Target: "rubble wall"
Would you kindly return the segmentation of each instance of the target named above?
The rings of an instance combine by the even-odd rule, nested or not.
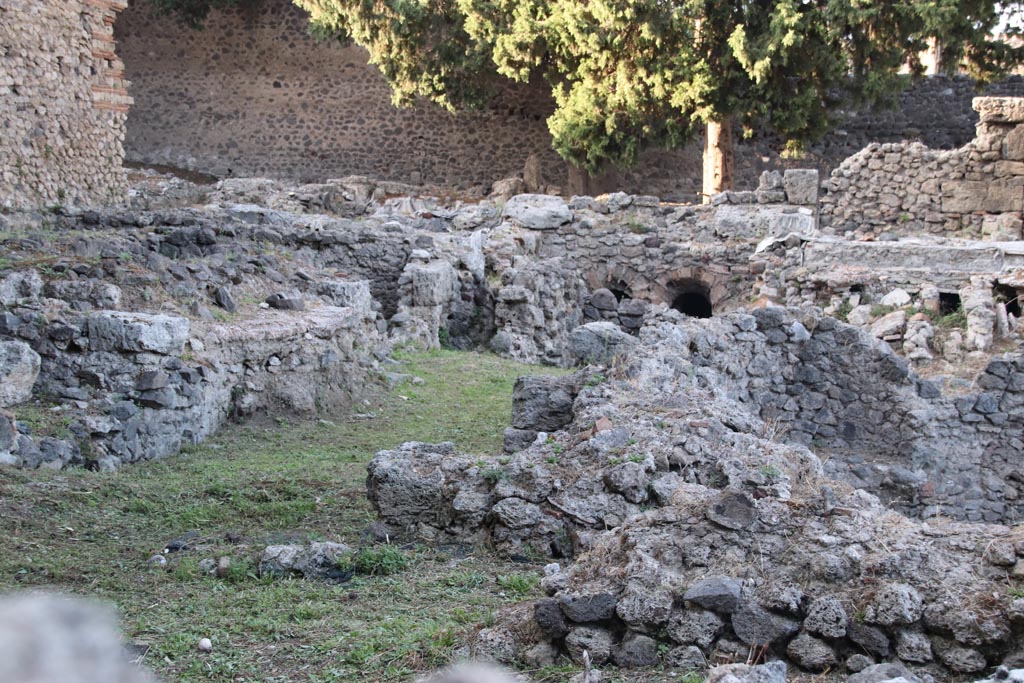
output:
[[[0,204],[7,208],[28,208],[56,204],[91,205],[120,199],[126,193],[126,180],[122,165],[127,112],[130,104],[123,64],[115,52],[113,26],[119,12],[127,6],[127,0],[13,0],[0,7],[0,114],[6,125],[0,135]]]
[[[715,368],[730,397],[750,407],[784,439],[809,446],[825,460],[825,473],[879,495],[892,507],[910,515],[945,516],[972,521],[1011,523],[1024,517],[1024,485],[1014,464],[1024,436],[1024,367],[1019,356],[995,357],[967,393],[944,397],[940,384],[918,378],[890,346],[864,331],[827,318],[795,317],[785,309],[773,307],[725,316],[700,326],[687,324],[693,336],[691,361],[698,366]]]
[[[841,163],[822,187],[825,191],[821,201],[821,226],[837,234],[854,232],[905,235],[931,233],[961,237],[1021,240],[1024,205],[1024,98],[975,98],[973,105],[980,115],[975,138],[961,148],[945,151],[932,150],[920,142],[872,144]]]

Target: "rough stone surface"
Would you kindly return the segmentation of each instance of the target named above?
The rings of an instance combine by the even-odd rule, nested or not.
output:
[[[537,230],[552,230],[572,220],[572,212],[562,198],[545,195],[522,194],[511,198],[505,205],[502,216],[522,227]]]
[[[835,666],[838,660],[834,651],[828,644],[806,633],[801,633],[788,644],[786,651],[788,656],[801,667],[807,670],[817,672],[825,671]]]
[[[581,363],[610,364],[616,356],[629,352],[637,343],[635,338],[624,332],[618,326],[608,322],[593,322],[578,327],[570,333],[569,342],[572,355]]]
[[[742,605],[731,615],[731,625],[738,638],[745,643],[752,646],[770,645],[794,635],[799,629],[799,622],[781,616],[767,611],[755,603],[749,602]]]
[[[33,387],[39,374],[41,361],[40,356],[25,343],[14,341],[0,341],[0,408],[14,405],[26,401],[31,395]]]
[[[295,575],[311,579],[346,580],[351,576],[351,571],[347,572],[339,566],[340,561],[350,552],[349,547],[342,543],[330,542],[313,542],[307,545],[277,545],[269,546],[261,553],[258,570],[261,575],[282,576]]]

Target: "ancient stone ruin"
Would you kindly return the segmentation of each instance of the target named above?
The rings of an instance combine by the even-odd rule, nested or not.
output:
[[[478,544],[510,557],[551,560],[542,583],[547,596],[506,610],[470,644],[476,656],[539,668],[562,659],[625,668],[663,664],[686,671],[723,663],[768,664],[754,672],[734,668],[711,675],[785,677],[785,671],[850,673],[850,681],[979,679],[997,667],[1024,668],[1024,469],[1024,356],[1020,353],[1024,254],[1024,99],[978,97],[976,136],[958,148],[934,150],[915,142],[873,143],[822,177],[818,169],[765,170],[747,190],[726,192],[699,206],[626,192],[565,198],[537,178],[512,177],[451,193],[427,193],[409,165],[408,185],[354,175],[307,184],[259,178],[231,178],[207,184],[121,167],[128,97],[123,66],[111,48],[118,0],[12,2],[0,9],[6,55],[0,89],[13,127],[0,138],[0,466],[112,470],[200,443],[230,419],[349,410],[393,380],[392,352],[398,347],[485,349],[520,361],[577,369],[561,377],[518,380],[503,453],[469,458],[452,443],[403,443],[375,455],[368,468],[367,491],[386,537],[439,544]],[[330,579],[341,545],[326,540],[304,547],[272,546],[260,557],[260,572]],[[127,38],[155,19],[137,15]]]

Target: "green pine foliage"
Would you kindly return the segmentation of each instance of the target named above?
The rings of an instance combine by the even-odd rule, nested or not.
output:
[[[931,36],[941,37],[943,63],[950,71],[963,64],[975,78],[991,78],[1024,61],[1024,51],[987,38],[998,22],[1000,5],[990,0],[543,0],[292,0],[307,11],[319,32],[347,36],[365,48],[390,84],[396,104],[409,104],[421,96],[451,109],[482,105],[500,86],[500,78],[547,83],[557,108],[548,121],[556,150],[570,162],[594,172],[607,163],[631,165],[644,147],[675,147],[689,140],[709,122],[732,118],[747,129],[764,123],[797,145],[824,132],[839,107],[890,100],[907,82],[899,70],[908,65],[912,74],[922,72],[918,56]],[[1001,3],[1004,9],[1021,12],[1024,2]]]

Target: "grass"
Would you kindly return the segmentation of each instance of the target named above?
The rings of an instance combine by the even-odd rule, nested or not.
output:
[[[163,681],[362,682],[406,681],[447,662],[473,629],[492,620],[497,608],[538,594],[538,567],[506,563],[481,550],[373,545],[361,533],[375,517],[365,497],[365,465],[376,451],[408,440],[455,441],[461,451],[478,455],[500,453],[502,430],[508,423],[512,385],[516,376],[554,370],[522,366],[493,356],[443,351],[404,356],[402,371],[423,378],[423,384],[405,384],[360,411],[374,416],[331,416],[315,422],[275,422],[228,427],[206,444],[165,460],[129,466],[116,473],[24,471],[0,468],[0,590],[52,589],[109,600],[119,609],[126,638],[145,653],[143,660]],[[257,577],[254,559],[268,543],[322,539],[349,543],[355,578],[344,584]],[[166,570],[146,563],[173,538],[190,531],[199,532],[190,549],[169,555]],[[227,577],[217,578],[200,569],[201,560],[232,557]],[[214,651],[202,654],[195,646],[200,637],[210,637]]]
[[[944,329],[958,329],[967,330],[967,318],[966,311],[961,307],[950,313],[943,315],[937,315],[933,316],[933,324],[937,327]]]

